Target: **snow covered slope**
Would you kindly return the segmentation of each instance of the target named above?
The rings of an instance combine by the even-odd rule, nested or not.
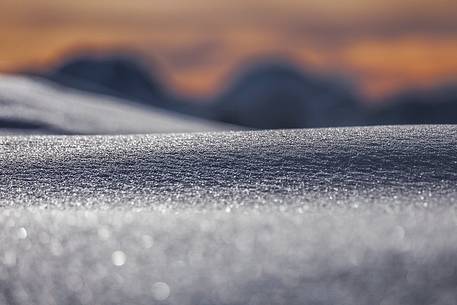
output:
[[[0,304],[384,304],[455,304],[457,297],[457,186],[457,126],[407,126],[276,131],[116,136],[60,136],[0,137]]]
[[[228,126],[197,119],[150,107],[137,105],[124,100],[108,96],[92,94],[82,91],[74,90],[40,79],[16,76],[0,76],[0,133],[21,133],[28,134],[32,133],[47,134],[118,134],[180,132],[197,131],[228,130]]]

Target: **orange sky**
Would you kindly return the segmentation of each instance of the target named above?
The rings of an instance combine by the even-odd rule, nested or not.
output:
[[[251,58],[272,55],[288,56],[308,69],[334,74],[347,78],[359,87],[361,91],[371,96],[378,96],[408,87],[429,86],[457,80],[457,0],[338,0],[229,0],[108,0],[0,0],[0,71],[12,71],[32,66],[39,67],[54,64],[65,55],[85,48],[107,50],[128,50],[143,56],[146,62],[160,67],[171,84],[184,93],[205,94],[213,92],[222,85],[229,73]]]

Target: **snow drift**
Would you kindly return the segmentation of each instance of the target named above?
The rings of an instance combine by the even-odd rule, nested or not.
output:
[[[457,127],[453,126],[391,127],[123,136],[30,136],[0,138],[0,257],[0,304],[349,304],[454,304],[457,299],[457,236],[456,231]]]
[[[135,104],[123,99],[103,95],[91,94],[87,92],[70,89],[42,79],[16,76],[0,76],[0,133],[23,133],[28,134],[32,133],[51,134],[120,134],[143,133],[180,132],[220,130],[233,129],[234,127],[198,119],[151,107]]]

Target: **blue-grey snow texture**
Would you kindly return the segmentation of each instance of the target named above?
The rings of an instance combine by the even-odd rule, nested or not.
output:
[[[457,303],[457,126],[406,126],[359,128],[123,136],[23,136],[0,137],[0,304],[336,304],[450,304]]]

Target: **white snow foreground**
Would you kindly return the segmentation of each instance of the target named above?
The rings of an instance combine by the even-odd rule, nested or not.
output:
[[[384,304],[455,304],[457,297],[457,216],[455,207],[457,195],[457,126],[408,126],[277,131],[124,136],[62,136],[0,137],[0,304]]]
[[[41,134],[120,134],[213,131],[233,129],[235,127],[193,118],[151,107],[144,106],[117,98],[70,89],[42,79],[28,77],[0,75],[0,128],[0,134],[28,134],[32,133]]]

